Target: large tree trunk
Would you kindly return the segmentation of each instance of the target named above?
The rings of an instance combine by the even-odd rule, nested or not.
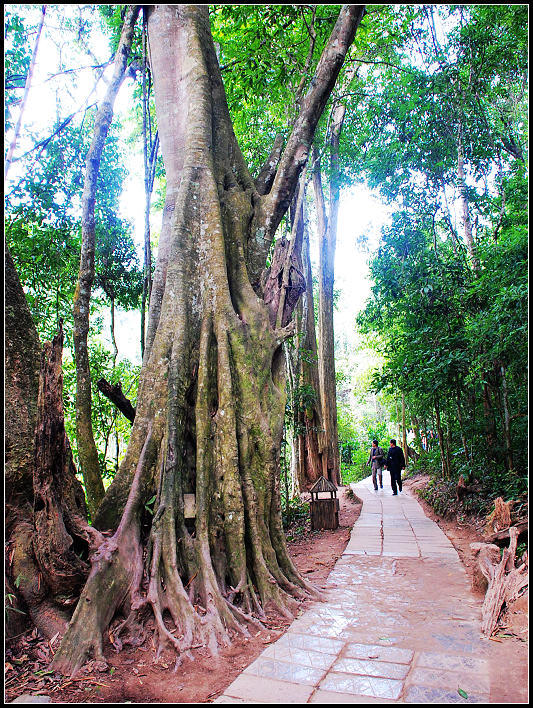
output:
[[[33,503],[33,469],[35,450],[35,428],[37,417],[37,402],[39,385],[40,351],[38,336],[12,258],[5,244],[5,340],[5,389],[4,419],[5,429],[5,555],[7,560],[5,578],[5,593],[15,599],[11,602],[6,601],[6,636],[11,637],[21,632],[27,617],[21,613],[27,610],[21,606],[15,583],[19,574],[12,574],[12,563],[14,543],[16,537],[20,539],[24,523],[31,518]]]
[[[166,206],[150,306],[150,315],[134,425],[125,459],[99,510],[96,522],[100,528],[116,528],[117,512],[125,511],[114,537],[100,549],[74,618],[54,660],[55,667],[68,673],[81,664],[92,648],[101,657],[101,635],[118,607],[133,610],[125,626],[129,626],[142,606],[152,607],[161,646],[169,642],[181,653],[200,642],[214,650],[271,606],[289,617],[296,607],[295,599],[314,591],[295,570],[286,550],[280,515],[279,458],[285,401],[282,341],[294,330],[288,325],[293,305],[284,295],[268,307],[263,300],[261,275],[275,230],[293,197],[318,119],[363,14],[363,7],[344,6],[322,57],[268,194],[261,196],[250,176],[234,137],[209,25],[208,6],[169,5],[149,7],[148,26],[160,139],[167,176]],[[143,505],[155,488],[157,492],[146,563],[147,589],[143,594],[140,525]],[[277,249],[273,261],[285,263],[276,275],[279,286],[290,283],[294,263]],[[185,519],[184,497],[195,493],[196,519]],[[178,631],[170,633],[161,618],[166,609]]]
[[[5,369],[5,396],[4,413],[5,435],[5,489],[6,519],[8,530],[11,521],[20,514],[27,519],[33,504],[33,473],[35,432],[41,351],[37,331],[31,316],[12,258],[5,244],[5,326]]]

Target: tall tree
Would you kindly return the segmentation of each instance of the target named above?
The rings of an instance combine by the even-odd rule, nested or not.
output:
[[[139,10],[139,6],[130,6],[127,11],[122,34],[115,58],[112,77],[96,117],[93,140],[87,156],[82,203],[82,238],[79,275],[73,305],[74,331],[74,344],[77,376],[76,399],[76,415],[78,451],[81,471],[84,480],[89,510],[93,517],[104,495],[104,489],[99,467],[98,455],[93,433],[91,415],[91,378],[87,342],[89,327],[90,302],[95,270],[95,205],[98,173],[105,141],[113,115],[113,104],[125,74],[133,35],[133,31]]]
[[[333,311],[334,307],[334,263],[336,246],[340,188],[339,151],[340,138],[346,113],[345,103],[337,103],[332,110],[330,131],[329,212],[326,207],[320,173],[321,163],[317,153],[315,161],[315,171],[313,177],[314,191],[318,217],[319,245],[320,260],[319,267],[319,346],[318,353],[321,403],[325,432],[325,454],[323,458],[323,474],[336,484],[340,484],[340,458],[338,442],[334,339]],[[348,72],[347,83],[349,84],[354,72]]]
[[[101,659],[101,635],[117,608],[125,604],[135,610],[147,605],[153,609],[160,642],[183,652],[198,642],[214,647],[270,606],[291,617],[296,598],[313,591],[295,569],[287,553],[280,519],[279,458],[285,400],[282,343],[292,332],[290,305],[278,316],[278,308],[268,308],[262,298],[266,260],[278,225],[293,198],[318,122],[364,12],[363,6],[342,6],[282,154],[269,192],[260,195],[246,166],[233,131],[211,33],[208,6],[149,6],[148,30],[159,132],[167,179],[166,204],[151,299],[147,339],[134,425],[126,457],[98,512],[96,523],[101,528],[116,527],[119,513],[124,512],[114,536],[98,550],[90,577],[53,664],[62,671],[71,671],[83,661],[92,648]],[[142,594],[143,553],[140,532],[142,509],[154,487],[157,491],[149,543],[147,595]],[[194,521],[185,518],[184,496],[195,493],[196,511]],[[163,621],[163,611],[169,612],[178,632],[170,633]],[[280,286],[286,274],[280,271]]]
[[[302,268],[305,281],[305,290],[299,303],[296,319],[296,333],[294,351],[291,358],[294,371],[292,397],[294,422],[293,427],[295,450],[296,477],[301,491],[308,489],[323,473],[323,459],[324,429],[322,416],[318,362],[318,353],[315,322],[315,309],[313,287],[313,278],[310,254],[309,234],[307,218],[302,218]]]

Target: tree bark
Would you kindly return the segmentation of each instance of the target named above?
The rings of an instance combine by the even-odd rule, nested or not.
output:
[[[295,569],[287,553],[280,515],[279,462],[285,400],[282,344],[294,327],[283,323],[291,313],[282,308],[281,326],[277,326],[279,309],[267,306],[262,296],[258,257],[267,253],[276,227],[296,188],[307,155],[308,143],[318,120],[317,108],[324,105],[362,13],[348,5],[340,14],[291,137],[292,159],[282,160],[270,193],[259,195],[235,139],[210,29],[208,6],[170,5],[149,7],[148,26],[160,140],[167,177],[167,193],[135,419],[125,459],[97,514],[98,528],[116,528],[117,514],[124,513],[113,538],[99,551],[77,609],[53,664],[64,673],[75,670],[93,650],[101,659],[101,636],[118,607],[126,609],[126,630],[146,605],[153,611],[160,647],[169,644],[182,654],[199,643],[214,651],[272,608],[292,618],[299,599],[316,593]],[[147,590],[141,588],[143,551],[140,530],[144,503],[157,490],[146,560]],[[185,519],[184,494],[195,494],[196,517]],[[283,258],[280,285],[293,267],[292,260]],[[176,629],[174,634],[162,620],[166,610]]]
[[[31,512],[33,501],[33,468],[41,349],[36,328],[31,316],[20,281],[7,245],[5,245],[5,326],[5,396],[4,413],[5,435],[5,490],[6,518],[7,532],[14,518],[20,516],[27,519]]]
[[[61,367],[62,333],[41,349],[35,327],[9,253],[6,248],[6,308],[5,312],[6,372],[6,402],[5,406],[6,442],[6,580],[22,601],[21,607],[31,622],[48,638],[65,630],[71,607],[88,573],[87,555],[101,540],[101,535],[88,525],[83,489],[76,477],[69,443],[65,432],[62,408],[62,378]],[[12,633],[8,614],[7,634]]]
[[[134,27],[140,6],[130,6],[127,11],[119,46],[115,58],[113,75],[96,116],[93,139],[87,155],[82,205],[82,239],[79,276],[74,297],[73,308],[74,329],[73,333],[76,368],[76,418],[78,450],[81,472],[83,476],[87,497],[88,507],[92,518],[105,494],[99,468],[98,455],[93,435],[91,415],[92,408],[91,397],[91,379],[87,341],[89,330],[89,319],[91,292],[95,274],[95,203],[100,162],[106,137],[113,117],[113,104],[124,77],[132,40]]]

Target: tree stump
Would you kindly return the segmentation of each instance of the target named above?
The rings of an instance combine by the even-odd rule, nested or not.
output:
[[[471,543],[470,547],[477,558],[477,564],[474,569],[472,584],[474,590],[486,593],[488,588],[491,569],[499,563],[500,559],[500,550],[498,546],[494,544],[484,543]]]
[[[504,549],[500,562],[496,565],[492,564],[488,555],[492,551],[485,548],[486,544],[482,544],[480,551],[481,556],[479,566],[488,581],[488,587],[482,609],[482,633],[490,638],[495,629],[504,603],[508,604],[519,596],[524,588],[528,587],[528,561],[526,556],[524,561],[519,567],[515,569],[515,557],[519,530],[512,526],[509,530],[510,542],[508,549]]]
[[[494,510],[487,518],[487,523],[485,529],[485,533],[488,534],[494,533],[511,526],[511,509],[515,502],[513,501],[504,502],[503,497],[497,497],[494,502]]]

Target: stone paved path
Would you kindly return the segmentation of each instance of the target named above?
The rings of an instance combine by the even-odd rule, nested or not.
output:
[[[227,703],[490,703],[489,661],[492,643],[480,636],[480,603],[471,593],[468,579],[455,549],[440,528],[426,516],[415,498],[406,493],[393,497],[389,486],[375,493],[368,478],[352,487],[364,503],[345,551],[328,578],[325,603],[316,602],[293,622],[286,634],[264,651],[226,690],[215,702]]]

